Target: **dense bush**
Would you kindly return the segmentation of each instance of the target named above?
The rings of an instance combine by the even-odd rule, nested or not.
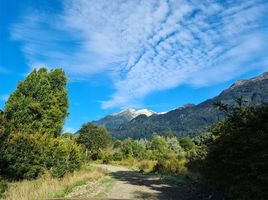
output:
[[[164,174],[183,174],[187,172],[186,164],[186,160],[185,158],[181,158],[179,157],[175,154],[171,154],[164,158],[158,159],[158,161],[154,169],[154,171]]]
[[[82,149],[74,142],[60,137],[56,138],[50,137],[49,135],[37,134],[39,133],[33,134],[15,133],[17,134],[11,134],[6,143],[5,144],[5,148],[3,154],[3,159],[7,164],[5,169],[3,169],[3,173],[7,176],[11,178],[18,179],[29,179],[36,178],[46,170],[49,170],[54,177],[62,177],[65,173],[73,171],[81,165],[82,159]]]
[[[256,108],[251,107],[228,110],[228,118],[224,121],[219,123],[211,130],[216,140],[208,146],[208,153],[201,169],[203,176],[213,184],[230,193],[237,199],[250,200],[263,200],[268,199],[268,136],[268,106],[264,105]]]

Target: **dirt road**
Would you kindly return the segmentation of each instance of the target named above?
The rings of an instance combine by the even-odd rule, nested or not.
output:
[[[168,200],[225,200],[221,196],[215,195],[205,188],[198,185],[188,184],[184,183],[180,184],[176,184],[166,180],[162,179],[156,175],[140,173],[121,166],[103,165],[94,165],[95,167],[99,167],[105,169],[109,172],[109,175],[102,180],[98,182],[90,182],[86,185],[82,186],[78,188],[72,193],[66,197],[77,198],[91,199],[96,197],[103,199],[131,199]]]
[[[110,176],[114,178],[116,181],[114,185],[110,191],[105,195],[106,198],[117,199],[150,199],[154,200],[158,199],[165,200],[182,200],[191,199],[191,194],[189,194],[189,189],[184,186],[178,186],[166,181],[155,175],[150,175],[137,172],[121,166],[101,165],[97,167],[102,167],[106,169],[110,172]]]

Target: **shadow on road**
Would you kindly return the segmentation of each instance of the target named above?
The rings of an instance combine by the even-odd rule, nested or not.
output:
[[[222,196],[212,194],[212,193],[206,189],[208,188],[204,188],[200,185],[186,184],[187,183],[178,185],[170,181],[164,180],[154,175],[150,175],[137,172],[133,171],[119,171],[115,172],[111,172],[111,176],[116,179],[127,183],[133,185],[144,186],[151,191],[135,191],[134,198],[137,199],[150,199],[173,200],[225,200]]]

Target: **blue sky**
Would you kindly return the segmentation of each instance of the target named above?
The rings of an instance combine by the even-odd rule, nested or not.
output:
[[[0,108],[4,107],[5,102],[11,92],[15,90],[17,84],[34,68],[45,66],[49,68],[61,67],[66,71],[70,80],[69,85],[70,114],[65,125],[66,130],[75,131],[84,123],[128,107],[139,108],[147,108],[161,112],[172,109],[187,103],[199,103],[218,94],[237,80],[250,78],[268,70],[268,0],[227,0],[223,1],[209,0],[145,0],[26,0],[22,1],[12,0],[0,0]]]

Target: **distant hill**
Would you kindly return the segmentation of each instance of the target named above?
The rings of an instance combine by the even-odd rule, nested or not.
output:
[[[96,125],[100,125],[104,126],[109,130],[115,130],[119,128],[121,124],[128,122],[140,115],[150,116],[155,115],[159,114],[158,113],[151,110],[145,109],[137,110],[129,108],[117,113],[111,114],[99,120],[91,122]]]
[[[189,136],[191,137],[200,134],[204,128],[211,125],[219,120],[224,118],[224,115],[214,106],[214,102],[221,102],[230,105],[234,105],[236,99],[242,97],[246,104],[251,105],[258,105],[268,103],[268,72],[267,72],[259,76],[248,80],[241,80],[236,82],[229,88],[225,90],[215,97],[207,100],[197,105],[189,104],[163,114],[150,114],[152,115],[141,114],[134,117],[134,115],[125,115],[121,118],[115,115],[110,115],[97,122],[104,125],[105,125],[114,137],[121,139],[129,137],[134,138],[150,138],[153,133],[164,134],[170,130],[176,133],[177,136]],[[106,120],[110,123],[105,123]]]

